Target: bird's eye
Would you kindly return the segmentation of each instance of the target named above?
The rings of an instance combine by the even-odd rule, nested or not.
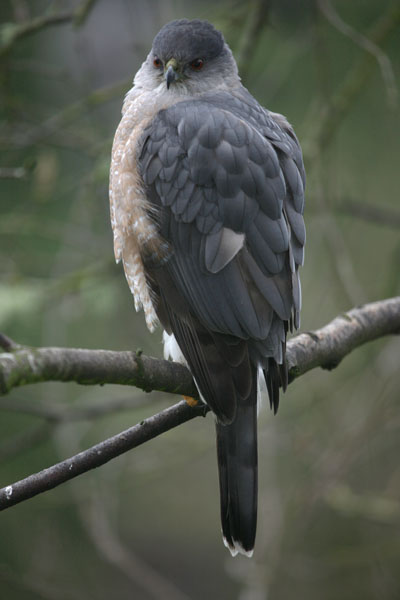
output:
[[[157,57],[155,57],[153,61],[153,64],[155,68],[160,68],[162,65],[162,61]]]
[[[190,64],[190,66],[193,70],[198,71],[202,69],[204,65],[204,61],[201,59],[194,59]]]

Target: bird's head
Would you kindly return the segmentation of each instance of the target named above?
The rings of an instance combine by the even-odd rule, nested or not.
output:
[[[236,63],[230,50],[224,40],[222,33],[217,30],[208,21],[183,19],[173,21],[165,25],[156,36],[153,42],[152,48],[142,68],[146,73],[147,82],[155,89],[164,84],[164,88],[172,93],[190,93],[194,94],[222,87],[232,87],[239,84]]]

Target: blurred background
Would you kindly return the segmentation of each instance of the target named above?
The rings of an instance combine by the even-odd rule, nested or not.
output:
[[[302,143],[308,178],[306,213],[307,233],[306,263],[302,271],[303,296],[302,331],[316,329],[353,306],[400,293],[400,157],[399,79],[400,71],[400,3],[389,0],[279,0],[261,1],[105,0],[2,0],[0,7],[0,75],[1,97],[0,155],[0,330],[22,344],[115,349],[142,349],[147,355],[162,356],[161,331],[149,335],[141,312],[137,315],[121,267],[114,264],[108,202],[108,171],[113,134],[119,121],[122,101],[159,28],[171,19],[183,17],[207,18],[222,30],[239,63],[244,83],[263,105],[288,117]],[[254,559],[231,558],[221,542],[213,417],[192,421],[88,474],[0,514],[0,596],[9,600],[158,599],[319,600],[400,599],[400,492],[399,339],[388,338],[358,349],[333,372],[314,370],[289,387],[276,418],[265,408],[259,419],[260,504],[258,537]],[[48,466],[126,428],[177,401],[175,397],[116,386],[94,387],[51,383],[18,389],[0,400],[0,486],[6,485]]]

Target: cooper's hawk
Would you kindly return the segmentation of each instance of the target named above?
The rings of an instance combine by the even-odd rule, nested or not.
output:
[[[286,117],[263,108],[241,84],[235,60],[221,33],[206,21],[183,19],[166,24],[155,37],[151,51],[135,77],[134,84],[125,99],[122,118],[113,145],[110,184],[111,215],[117,261],[122,260],[137,310],[142,307],[151,332],[159,320],[164,328],[165,354],[176,360],[184,356],[201,395],[216,416],[216,425],[223,539],[234,556],[238,551],[251,556],[255,542],[257,507],[257,412],[258,378],[265,378],[271,406],[277,412],[280,388],[287,385],[285,347],[287,330],[298,326],[301,296],[298,268],[303,262],[305,231],[302,214],[304,203],[304,171],[300,146]]]

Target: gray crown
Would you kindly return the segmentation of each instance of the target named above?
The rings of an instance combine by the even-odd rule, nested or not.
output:
[[[217,30],[207,21],[182,19],[173,21],[165,25],[159,32],[154,39],[152,49],[154,54],[165,62],[173,57],[182,62],[190,62],[198,58],[205,60],[209,60],[216,57],[222,53],[224,48],[224,39],[222,33]]]

